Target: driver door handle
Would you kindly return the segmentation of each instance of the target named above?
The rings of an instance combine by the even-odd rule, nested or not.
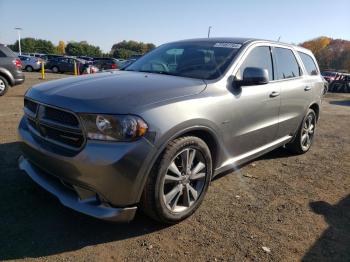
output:
[[[311,89],[312,87],[311,86],[307,86],[303,89],[306,91],[312,90]]]
[[[275,91],[273,91],[270,95],[271,99],[272,97],[276,97],[280,95],[280,93]]]

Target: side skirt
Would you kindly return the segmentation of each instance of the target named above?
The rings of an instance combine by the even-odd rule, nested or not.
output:
[[[237,168],[239,166],[254,159],[271,151],[289,142],[294,137],[289,135],[278,139],[272,142],[255,149],[252,150],[238,156],[227,159],[223,164],[214,171],[214,177],[223,172],[227,172],[229,170],[233,170]]]

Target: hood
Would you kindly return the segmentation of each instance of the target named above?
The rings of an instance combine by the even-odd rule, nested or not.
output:
[[[78,77],[74,77],[48,82],[34,86],[26,92],[26,97],[47,104],[71,110],[75,112],[122,114],[135,113],[137,108],[163,101],[185,96],[196,94],[202,91],[207,86],[203,80],[156,74],[125,71],[116,71]]]

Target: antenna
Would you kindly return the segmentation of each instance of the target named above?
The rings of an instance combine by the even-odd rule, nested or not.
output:
[[[209,26],[208,29],[208,39],[210,36],[210,34],[212,26]]]

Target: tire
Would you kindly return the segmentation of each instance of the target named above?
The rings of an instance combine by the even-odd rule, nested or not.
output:
[[[60,72],[58,67],[57,66],[53,66],[51,69],[53,73],[59,73]]]
[[[25,70],[28,72],[33,72],[34,70],[32,66],[26,66]]]
[[[7,81],[4,77],[0,76],[0,96],[1,96],[5,95],[8,90],[9,86],[9,85]]]
[[[293,141],[286,145],[286,148],[293,153],[299,154],[303,154],[307,152],[311,147],[313,140],[315,132],[317,121],[316,113],[311,109],[309,109],[301,124]]]
[[[164,152],[159,158],[153,167],[146,183],[141,200],[141,208],[150,217],[164,224],[173,224],[181,221],[193,214],[202,202],[208,188],[212,175],[212,160],[210,151],[206,143],[197,137],[191,136],[176,139],[170,142]],[[188,168],[184,168],[183,162],[191,163],[187,164]]]

